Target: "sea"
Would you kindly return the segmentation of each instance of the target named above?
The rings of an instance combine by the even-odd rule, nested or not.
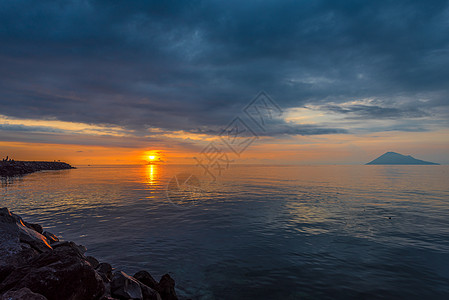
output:
[[[87,254],[131,275],[140,270],[148,270],[157,280],[166,272],[175,279],[179,299],[449,299],[449,166],[303,165],[299,166],[233,165],[213,177],[197,166],[152,164],[128,166],[80,166],[74,170],[47,171],[1,180],[0,205],[20,215],[27,221],[42,224],[45,229],[67,240],[72,240],[87,247]]]

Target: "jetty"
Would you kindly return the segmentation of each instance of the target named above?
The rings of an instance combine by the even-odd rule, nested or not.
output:
[[[40,171],[51,170],[55,170],[76,169],[69,164],[64,162],[60,162],[30,161],[15,161],[10,159],[8,160],[2,159],[4,160],[0,160],[0,177],[7,177],[18,176]]]

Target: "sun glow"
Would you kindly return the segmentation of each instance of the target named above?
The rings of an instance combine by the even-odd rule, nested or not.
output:
[[[161,150],[150,150],[143,153],[142,154],[142,159],[146,162],[152,164],[159,164],[164,162],[164,156]]]

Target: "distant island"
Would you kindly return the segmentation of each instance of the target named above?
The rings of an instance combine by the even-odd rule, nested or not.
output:
[[[48,162],[26,161],[16,161],[9,159],[0,160],[0,177],[5,177],[18,176],[40,171],[49,170],[54,170],[75,169],[70,165],[63,162]]]
[[[388,152],[368,163],[365,165],[439,165],[438,163],[430,162],[417,159],[416,159],[409,155],[404,155],[394,152]]]

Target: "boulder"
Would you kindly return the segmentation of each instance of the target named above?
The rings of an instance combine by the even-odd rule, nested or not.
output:
[[[42,252],[47,251],[52,249],[49,242],[46,238],[46,237],[40,234],[36,231],[20,224],[16,224],[19,230],[19,238],[20,242],[28,244],[34,249],[40,252]]]
[[[0,283],[6,278],[14,271],[15,267],[12,265],[6,265],[4,266],[0,266]]]
[[[18,216],[13,214],[6,208],[2,208],[0,211],[0,266],[13,264],[16,265],[27,261],[26,257],[32,257],[38,253],[41,253],[52,249],[46,237],[36,231],[25,226],[23,220]]]
[[[119,270],[119,272],[114,273],[111,283],[111,295],[118,298],[123,299],[143,299],[143,296],[140,284],[137,280],[123,272]]]
[[[149,299],[154,300],[161,299],[161,297],[159,293],[158,294],[159,287],[159,283],[151,276],[149,272],[143,270],[138,272],[132,276],[140,282],[144,300]]]
[[[143,300],[162,300],[162,299],[159,293],[155,290],[142,283],[140,283],[140,287],[142,291]]]
[[[158,291],[161,296],[162,300],[177,300],[178,298],[175,291],[175,281],[168,274],[164,274],[166,275],[163,275],[159,283],[159,287]]]
[[[5,207],[0,209],[0,222],[9,223],[14,223],[22,221],[22,219],[18,216],[12,213],[8,210],[9,209]]]
[[[44,231],[43,234],[47,239],[50,243],[51,244],[57,242],[59,242],[59,238],[55,235],[47,231]]]
[[[16,290],[27,287],[34,292],[45,296],[48,300],[71,299],[100,299],[105,291],[105,287],[101,278],[79,252],[75,247],[62,247],[59,249],[45,252],[32,259],[25,265],[17,267],[6,277],[0,285],[0,293],[4,293],[11,290]]]
[[[78,245],[71,241],[64,241],[62,242],[56,242],[52,244],[53,249],[59,249],[70,248],[75,249],[82,257],[87,250],[86,247],[82,245]]]
[[[25,226],[36,231],[37,232],[41,234],[43,234],[43,228],[42,226],[38,224],[34,224],[26,222],[23,222]]]
[[[91,256],[87,256],[86,258],[86,262],[87,260],[91,265],[93,268],[97,268],[99,266],[99,262],[98,261],[95,257]]]
[[[153,289],[158,290],[159,290],[159,283],[146,271],[142,270],[142,271],[137,272],[133,277],[145,285]]]
[[[178,299],[175,290],[175,282],[167,273],[162,277],[159,283],[146,271],[138,271],[133,277],[143,284],[152,289],[156,291],[163,300],[173,300]],[[155,297],[150,299],[156,299]]]
[[[33,293],[30,289],[26,288],[21,288],[21,289],[14,291],[9,291],[2,295],[0,299],[1,300],[47,300],[47,298],[39,294],[35,293]]]
[[[105,275],[107,279],[111,280],[112,278],[112,271],[113,269],[111,265],[103,262],[98,265],[96,269],[97,271],[98,272]]]
[[[26,288],[24,288],[14,291],[9,291],[1,296],[0,300],[47,300],[47,298],[39,294],[33,293],[30,289]]]
[[[132,277],[123,272],[113,272],[112,266],[107,263],[99,263],[97,259],[91,256],[85,256],[86,247],[67,241],[61,241],[53,234],[49,232],[44,232],[40,225],[25,222],[21,217],[10,212],[6,207],[0,210],[0,300],[7,299],[55,300],[64,299],[92,299],[104,300],[111,299],[177,300],[174,280],[166,273],[158,283],[147,271],[139,271]]]

